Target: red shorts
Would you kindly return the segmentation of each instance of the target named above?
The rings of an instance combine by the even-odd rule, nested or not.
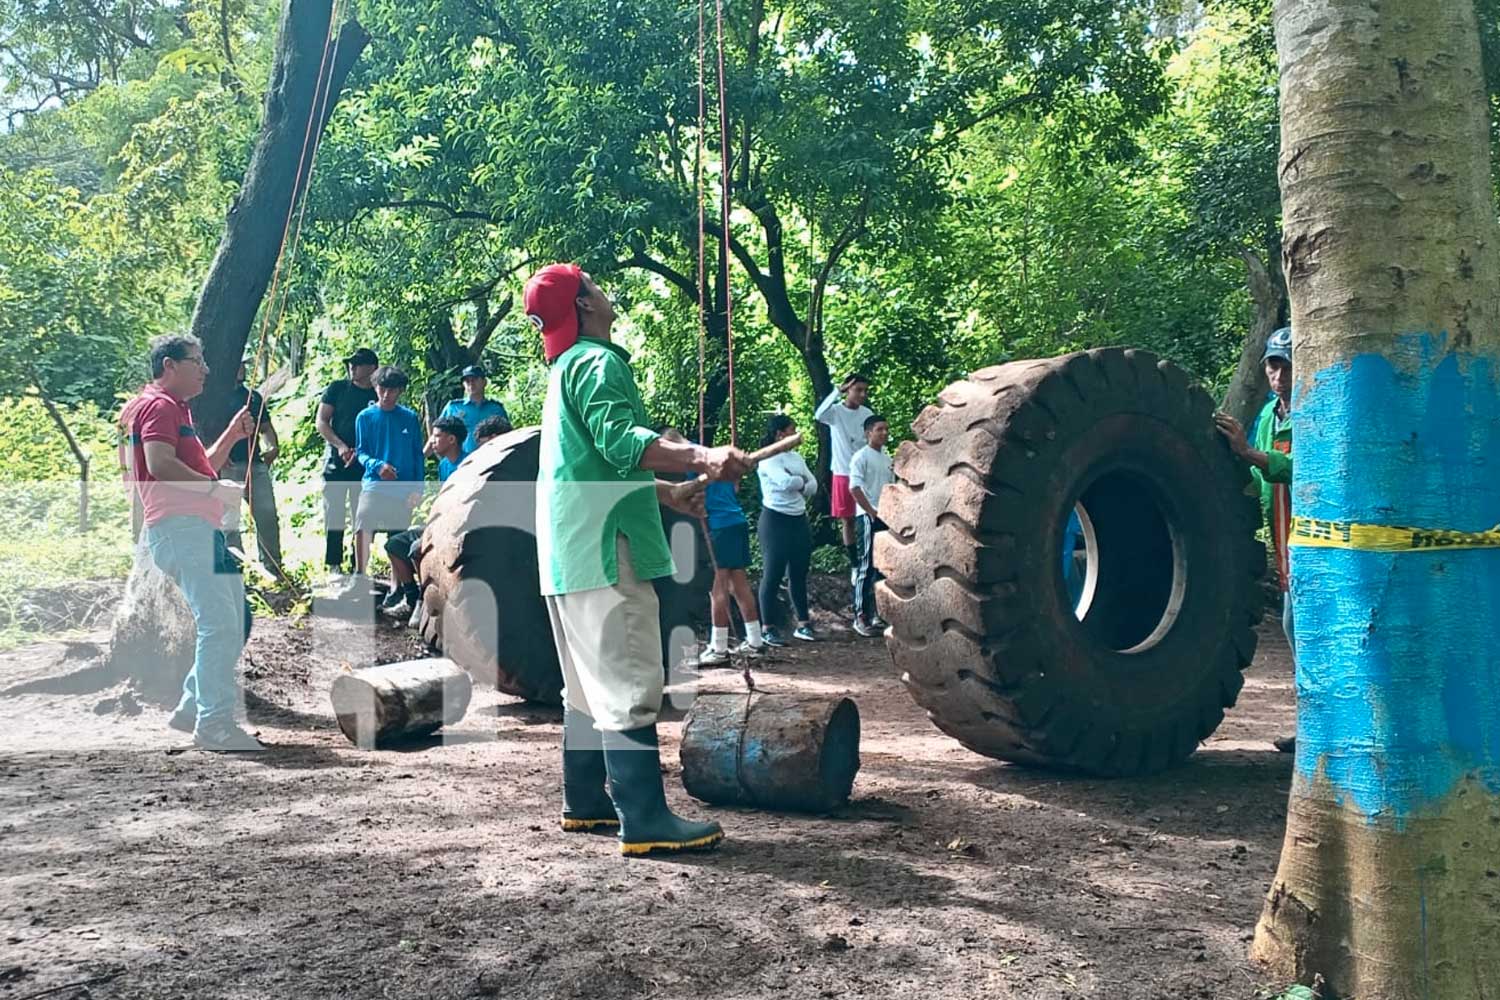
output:
[[[838,518],[853,518],[857,512],[855,503],[849,488],[849,477],[845,475],[833,475],[830,508],[831,515]]]

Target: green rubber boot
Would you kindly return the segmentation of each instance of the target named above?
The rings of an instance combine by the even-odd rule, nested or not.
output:
[[[661,774],[656,728],[654,724],[634,730],[604,734],[604,757],[609,779],[609,789],[621,821],[619,837],[621,853],[628,856],[644,855],[654,851],[678,851],[710,848],[722,841],[724,834],[718,822],[701,823],[685,820],[673,814],[667,806]]]
[[[562,831],[569,832],[611,831],[621,824],[613,803],[605,789],[606,773],[604,754],[600,744],[600,735],[594,728],[594,720],[587,714],[565,707],[564,720]]]

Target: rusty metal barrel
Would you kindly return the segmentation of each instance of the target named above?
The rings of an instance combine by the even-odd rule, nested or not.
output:
[[[472,682],[467,672],[447,658],[428,658],[356,669],[339,675],[333,682],[329,696],[340,728],[350,741],[363,748],[426,736],[463,718],[472,696]]]
[[[697,697],[684,723],[680,753],[685,788],[695,797],[714,804],[753,806],[780,811],[827,812],[847,803],[859,765],[860,720],[857,706],[850,698],[764,692],[760,694],[704,694]]]

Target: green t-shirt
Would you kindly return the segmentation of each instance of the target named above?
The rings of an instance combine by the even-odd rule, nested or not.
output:
[[[617,585],[616,538],[621,533],[628,539],[634,573],[642,581],[672,575],[675,571],[663,526],[652,472],[638,467],[642,454],[660,436],[652,430],[625,351],[617,345],[595,338],[583,337],[551,364],[543,413],[537,492],[537,541],[542,594],[559,595]]]

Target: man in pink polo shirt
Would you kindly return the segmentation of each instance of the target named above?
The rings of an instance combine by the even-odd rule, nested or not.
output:
[[[237,691],[235,669],[245,638],[243,583],[221,530],[227,506],[241,503],[243,484],[218,479],[218,470],[227,463],[232,447],[253,432],[253,418],[242,408],[212,447],[205,448],[194,427],[188,401],[201,393],[208,370],[200,341],[189,335],[164,335],[151,341],[150,354],[153,379],[129,408],[132,477],[143,508],[144,536],[154,564],[178,584],[193,614],[197,631],[194,664],[185,680],[183,695],[169,725],[193,733],[196,746],[218,752],[263,750],[262,745],[235,722]]]

